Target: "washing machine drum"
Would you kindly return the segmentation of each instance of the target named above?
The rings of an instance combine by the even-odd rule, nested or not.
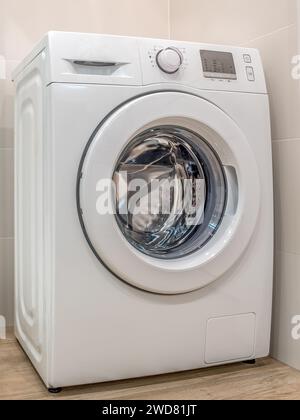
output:
[[[163,294],[179,294],[191,292],[203,287],[219,278],[236,263],[247,246],[254,232],[258,217],[260,200],[260,189],[257,165],[251,148],[245,136],[233,120],[216,106],[196,96],[175,92],[162,92],[143,96],[125,104],[114,111],[106,120],[101,123],[88,143],[79,168],[77,198],[79,215],[84,234],[92,250],[101,263],[122,281],[149,292]]]

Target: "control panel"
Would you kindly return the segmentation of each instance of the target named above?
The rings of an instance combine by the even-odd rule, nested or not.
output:
[[[50,56],[47,73],[47,84],[58,82],[63,83],[83,83],[128,86],[152,86],[157,85],[157,89],[161,89],[163,84],[166,89],[183,89],[187,87],[203,90],[260,93],[267,93],[265,79],[261,59],[258,51],[254,49],[220,45],[193,43],[166,40],[115,36],[105,35],[50,32],[26,59],[27,66],[43,49],[50,48]],[[23,70],[24,62],[15,73],[15,77]]]
[[[202,44],[192,44],[183,42],[169,41],[160,41],[154,44],[152,40],[140,39],[140,51],[142,66],[142,74],[143,84],[166,83],[186,83],[187,85],[202,89],[242,91],[249,92],[266,93],[266,88],[264,74],[260,57],[258,51],[253,49]]]

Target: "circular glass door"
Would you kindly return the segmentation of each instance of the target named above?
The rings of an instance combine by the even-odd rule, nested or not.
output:
[[[126,240],[139,251],[154,258],[167,259],[177,259],[193,253],[204,247],[215,234],[220,226],[225,211],[227,195],[226,178],[219,157],[201,136],[183,127],[167,126],[159,126],[147,130],[136,136],[121,153],[114,172],[113,178],[116,189],[116,218],[118,225]]]
[[[115,277],[143,291],[169,295],[187,293],[200,289],[218,279],[235,264],[243,254],[255,231],[260,207],[260,184],[255,156],[247,138],[232,118],[210,101],[188,93],[164,91],[135,98],[119,107],[101,122],[86,146],[78,169],[77,200],[78,214],[82,230],[89,246],[101,265],[106,267]],[[112,277],[99,267],[99,277],[104,281],[113,281]],[[110,182],[106,189],[106,181]]]

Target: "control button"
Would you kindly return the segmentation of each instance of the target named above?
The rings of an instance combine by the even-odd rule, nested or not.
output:
[[[247,77],[250,82],[254,82],[255,80],[255,75],[253,67],[250,66],[246,67],[246,69]]]
[[[243,59],[244,57],[244,62],[248,64],[252,63],[252,59],[250,55],[248,54],[244,54]]]
[[[183,56],[181,52],[176,48],[172,47],[168,47],[170,48],[163,49],[159,51],[156,57],[156,60],[159,68],[166,73],[171,74],[173,74],[177,72],[183,63]]]

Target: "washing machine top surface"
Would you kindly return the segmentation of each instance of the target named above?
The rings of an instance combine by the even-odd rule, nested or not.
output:
[[[44,56],[46,76],[44,82],[47,86],[52,83],[78,83],[108,85],[141,86],[169,84],[185,86],[205,90],[258,93],[267,94],[264,74],[259,52],[254,49],[220,45],[193,43],[178,41],[105,35],[59,32],[49,32],[37,45],[32,52],[19,66],[14,73],[14,79],[18,78],[33,59],[42,52]]]

